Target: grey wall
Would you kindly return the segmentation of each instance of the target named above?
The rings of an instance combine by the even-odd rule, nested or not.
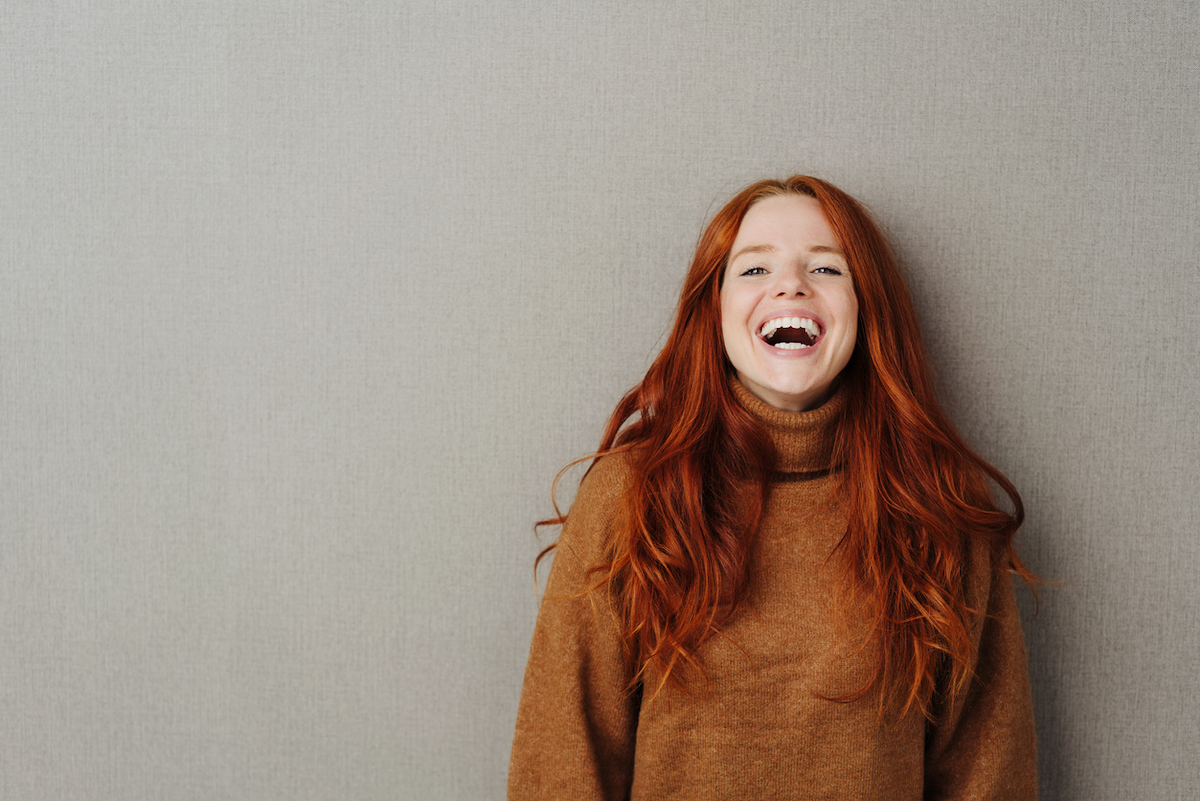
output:
[[[537,601],[530,568],[554,470],[595,447],[604,418],[654,355],[704,217],[743,182],[802,170],[831,179],[868,202],[894,236],[916,295],[946,401],[971,443],[1015,479],[1031,510],[1022,545],[1032,567],[1063,585],[1044,591],[1040,614],[1026,619],[1047,799],[1193,798],[1200,784],[1199,591],[1200,305],[1200,7],[1193,0],[1157,2],[576,2],[210,2],[14,2],[0,8],[0,797],[15,799],[501,799],[511,731]]]

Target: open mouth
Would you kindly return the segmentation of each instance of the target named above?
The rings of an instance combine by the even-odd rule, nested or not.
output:
[[[759,336],[770,345],[779,349],[796,350],[811,347],[820,338],[822,331],[820,325],[814,320],[804,317],[781,317],[769,320],[763,324],[759,331]]]

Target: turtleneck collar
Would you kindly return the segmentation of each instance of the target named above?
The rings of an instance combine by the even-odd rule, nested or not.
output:
[[[799,413],[783,411],[771,406],[755,396],[733,376],[731,385],[738,402],[763,425],[774,443],[779,458],[775,470],[781,473],[807,473],[828,471],[832,466],[832,454],[837,427],[844,413],[847,401],[845,385],[840,383],[833,395],[817,408]]]

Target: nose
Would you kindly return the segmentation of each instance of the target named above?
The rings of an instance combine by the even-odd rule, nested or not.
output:
[[[777,279],[775,290],[775,296],[779,298],[790,297],[803,297],[810,293],[810,288],[807,272],[801,267],[796,266],[783,269],[776,273]]]

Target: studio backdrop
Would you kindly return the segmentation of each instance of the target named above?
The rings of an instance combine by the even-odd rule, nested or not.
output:
[[[1037,716],[1043,797],[1078,801],[1197,798],[1200,730],[1200,498],[1200,6],[1193,0],[735,2],[319,1],[18,0],[0,5],[0,791],[2,799],[502,799],[520,685],[539,597],[531,568],[556,469],[596,448],[605,418],[661,346],[688,258],[707,217],[739,187],[757,178],[809,172],[866,201],[893,239],[915,297],[943,401],[971,445],[1014,480],[1029,509],[1019,548],[1031,567],[1056,585],[1021,597]]]

